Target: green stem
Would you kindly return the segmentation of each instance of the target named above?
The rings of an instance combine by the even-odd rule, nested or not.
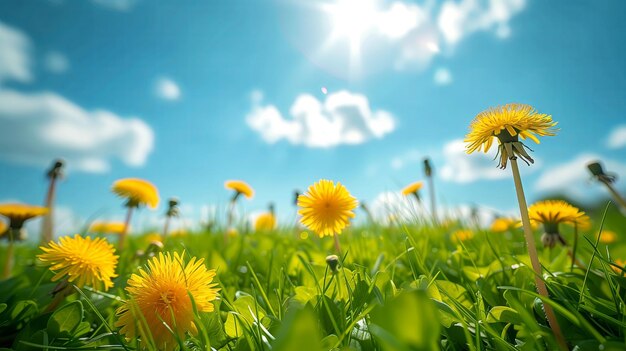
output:
[[[545,283],[543,279],[542,268],[538,256],[534,236],[531,228],[528,210],[518,165],[516,157],[511,157],[510,160],[517,196],[524,232],[532,267],[535,273],[535,280],[538,293],[549,300],[549,294]],[[544,310],[549,324],[559,345],[562,350],[568,350],[567,343],[563,335],[553,310],[549,304],[543,303]]]
[[[163,238],[164,240],[167,235],[169,230],[169,228],[171,218],[171,216],[167,215],[165,221],[163,231]]]
[[[333,238],[334,236],[334,246],[336,253],[340,258],[341,256],[341,249],[338,236],[337,233],[334,233]]]
[[[9,279],[12,275],[13,268],[15,259],[14,258],[14,235],[15,230],[12,228],[10,228],[8,233],[9,237],[9,241],[6,254],[3,275],[3,279]]]
[[[438,218],[436,204],[435,190],[434,185],[434,181],[432,176],[429,176],[428,179],[429,190],[430,194],[431,209],[431,213],[435,226],[438,222]]]

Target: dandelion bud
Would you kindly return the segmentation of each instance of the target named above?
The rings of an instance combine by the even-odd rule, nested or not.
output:
[[[169,217],[175,217],[179,216],[179,210],[178,206],[180,202],[178,198],[174,197],[173,197],[169,199],[168,204],[168,208],[166,214]]]
[[[560,234],[556,233],[546,233],[542,234],[541,239],[543,246],[549,248],[553,248],[557,243],[561,241],[560,238]]]
[[[61,159],[57,159],[47,173],[47,177],[53,179],[55,179],[63,176],[62,169],[64,166],[64,161]]]
[[[541,240],[544,246],[544,247],[553,248],[558,242],[565,246],[566,242],[559,232],[558,223],[545,222],[544,227],[545,233],[541,235]]]
[[[297,205],[298,203],[298,199],[301,194],[302,193],[298,190],[295,190],[294,193],[294,205],[298,206]]]
[[[339,264],[339,257],[336,255],[330,255],[326,257],[326,262],[329,267],[333,273],[336,272]]]
[[[423,163],[424,161],[424,172],[426,177],[431,177],[433,172],[430,164],[430,160],[428,158],[424,158]]]
[[[169,207],[173,207],[178,206],[179,202],[178,198],[174,197],[173,197],[171,198],[170,198],[168,203]]]

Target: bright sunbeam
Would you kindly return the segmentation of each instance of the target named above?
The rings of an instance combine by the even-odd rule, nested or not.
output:
[[[376,10],[375,1],[371,0],[338,0],[335,4],[329,5],[326,9],[331,17],[333,26],[333,36],[339,37],[344,37],[351,41],[360,41],[364,34],[375,26],[377,14]]]
[[[366,34],[377,26],[378,17],[379,17],[376,0],[337,0],[333,3],[324,5],[322,8],[330,17],[332,24],[332,28],[330,41],[347,40],[350,54],[350,65],[352,70],[358,70],[360,62],[361,45]]]

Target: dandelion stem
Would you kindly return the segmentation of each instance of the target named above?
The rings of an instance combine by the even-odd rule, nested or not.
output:
[[[337,255],[341,257],[341,249],[338,236],[337,233],[334,233],[333,238],[334,236],[334,247],[337,254]]]
[[[163,231],[163,237],[164,239],[167,235],[168,234],[171,217],[172,216],[167,215],[165,221]]]
[[[46,308],[44,312],[45,313],[53,312],[64,299],[72,294],[75,290],[66,281],[62,281],[57,287],[61,287],[59,291],[53,292],[54,297],[50,304]]]
[[[3,279],[7,279],[11,277],[14,264],[14,237],[16,234],[19,235],[15,229],[11,228],[8,230],[9,240],[5,260],[3,275]]]
[[[237,200],[240,196],[242,192],[236,191],[229,204],[229,207],[227,215],[227,227],[224,233],[224,242],[226,243],[228,242],[229,234],[228,234],[230,229],[232,228],[234,220],[234,213]]]
[[[123,231],[120,236],[119,238],[118,245],[118,250],[121,252],[124,248],[127,235],[129,230],[132,217],[132,215],[134,207],[132,206],[128,206],[128,209],[126,217]]]
[[[431,214],[433,218],[434,224],[438,224],[438,218],[436,204],[434,181],[432,176],[429,176],[428,179],[429,192],[431,205]]]
[[[603,182],[606,186],[611,194],[616,203],[618,203],[621,208],[621,212],[625,214],[626,216],[626,199],[625,199],[618,193],[610,182],[604,181]]]
[[[41,242],[42,244],[46,244],[52,240],[53,234],[53,205],[55,196],[56,182],[57,178],[54,176],[50,178],[49,185],[46,197],[45,205],[48,209],[48,214],[44,215],[42,223]]]
[[[522,184],[516,157],[510,157],[511,165],[517,196],[525,237],[532,266],[535,273],[535,280],[538,293],[546,298],[550,297],[545,283],[542,278],[543,277],[541,264],[538,258],[535,241],[531,228],[527,205]],[[567,344],[552,308],[549,304],[543,303],[543,307],[549,324],[561,349],[568,350]]]

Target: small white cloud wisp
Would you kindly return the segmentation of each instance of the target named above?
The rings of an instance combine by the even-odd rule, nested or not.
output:
[[[176,82],[169,78],[161,77],[156,82],[154,87],[155,93],[158,97],[164,100],[172,101],[176,101],[180,99],[182,94],[181,90],[179,86]]]

